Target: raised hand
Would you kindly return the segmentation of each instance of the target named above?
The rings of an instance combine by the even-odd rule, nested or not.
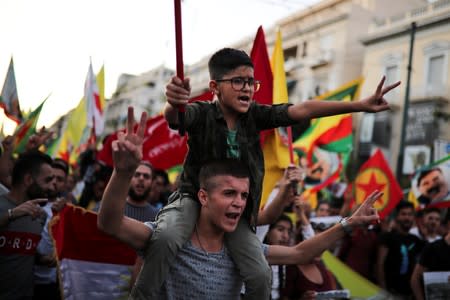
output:
[[[53,137],[54,132],[52,131],[47,131],[45,127],[42,127],[38,132],[30,136],[25,147],[26,151],[38,149],[40,146],[44,144]]]
[[[179,77],[174,76],[171,80],[166,86],[166,95],[168,103],[174,107],[178,107],[180,105],[184,105],[188,104],[190,93],[190,87],[189,78],[185,78],[183,82]]]
[[[399,81],[383,88],[386,78],[387,77],[383,76],[377,87],[375,93],[371,96],[362,100],[363,107],[362,111],[369,112],[378,112],[390,109],[389,108],[389,104],[384,97],[385,94],[399,86],[402,83]]]
[[[128,107],[128,113],[126,131],[118,133],[118,139],[112,142],[112,146],[114,166],[117,172],[124,172],[129,174],[133,174],[142,158],[142,146],[144,139],[147,118],[147,114],[143,112],[136,130],[134,132],[134,126],[135,124],[133,107]]]
[[[373,222],[379,222],[379,216],[377,212],[376,208],[374,208],[374,203],[384,194],[376,189],[375,191],[371,193],[355,212],[354,212],[350,218],[351,219],[350,224],[355,225],[367,225]]]
[[[23,216],[29,215],[34,219],[46,213],[45,212],[42,208],[41,205],[45,205],[47,203],[48,199],[44,198],[40,198],[38,199],[30,200],[23,203],[19,205],[12,210],[12,215],[14,220]]]

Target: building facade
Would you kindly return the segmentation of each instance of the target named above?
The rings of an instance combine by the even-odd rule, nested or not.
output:
[[[449,121],[450,80],[449,76],[450,66],[449,62],[450,48],[450,0],[438,0],[391,17],[377,20],[370,26],[368,35],[363,39],[365,52],[362,74],[367,78],[361,94],[370,94],[381,75],[385,73],[387,84],[402,80],[402,85],[386,97],[393,110],[377,114],[360,115],[358,138],[361,151],[358,152],[360,160],[366,158],[374,147],[381,148],[394,171],[399,175],[408,175],[418,168],[440,158],[443,154],[439,152],[440,144],[449,145],[450,138]],[[410,78],[408,83],[408,71]],[[411,54],[411,65],[409,65]]]

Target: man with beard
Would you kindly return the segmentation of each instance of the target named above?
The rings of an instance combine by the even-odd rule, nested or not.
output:
[[[450,190],[443,173],[440,168],[433,168],[433,169],[422,171],[419,176],[417,185],[420,193],[419,201],[425,205],[427,205],[430,203],[434,203],[446,200],[450,200]]]
[[[60,159],[55,159],[52,164],[52,169],[55,180],[54,181],[54,189],[49,192],[48,197],[48,202],[43,208],[47,215],[47,219],[42,233],[42,237],[37,247],[36,262],[34,268],[34,281],[35,283],[33,299],[39,299],[56,300],[60,299],[60,295],[56,265],[56,259],[52,237],[50,235],[48,229],[48,225],[53,217],[54,213],[59,212],[64,206],[67,200],[61,197],[65,191],[65,185],[68,173],[68,166],[66,162]]]
[[[51,166],[52,160],[49,156],[37,151],[30,151],[20,156],[13,168],[11,190],[6,194],[0,197],[0,299],[33,299],[33,267],[35,260],[36,248],[41,237],[41,233],[45,220],[46,215],[40,206],[46,203],[48,194],[54,191],[54,177]]]
[[[153,170],[151,165],[145,161],[141,161],[133,176],[131,180],[127,200],[126,199],[125,213],[124,211],[125,216],[135,219],[139,221],[144,222],[154,221],[155,218],[158,211],[155,207],[148,203],[147,199],[149,194],[151,190],[152,182],[152,172]]]
[[[384,233],[380,236],[377,254],[377,277],[379,285],[400,299],[410,299],[412,292],[410,285],[410,278],[418,257],[425,243],[416,236],[409,233],[414,221],[414,207],[411,202],[401,201],[396,207],[395,227],[392,231]]]

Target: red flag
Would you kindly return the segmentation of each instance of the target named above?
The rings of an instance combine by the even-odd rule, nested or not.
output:
[[[261,25],[258,29],[253,45],[251,52],[251,59],[254,65],[254,77],[261,82],[261,86],[258,92],[254,93],[254,100],[261,104],[273,105],[272,99],[273,95],[273,75],[268,54],[265,38],[264,31]],[[269,130],[261,132],[260,137],[261,145],[264,145],[265,136],[273,130]]]
[[[147,121],[144,141],[143,146],[143,160],[147,160],[156,168],[165,170],[169,168],[183,163],[187,150],[187,137],[185,136],[181,137],[177,131],[170,129],[163,115],[159,115],[152,118]],[[97,159],[112,167],[113,165],[111,143],[117,139],[117,132],[108,137],[105,142],[102,149],[97,153]]]
[[[380,149],[377,149],[373,155],[362,165],[356,178],[354,184],[356,191],[355,200],[357,204],[362,203],[370,193],[376,190],[383,192],[383,196],[375,203],[375,207],[378,211],[380,218],[383,218],[389,214],[403,197],[403,192],[386,160]]]

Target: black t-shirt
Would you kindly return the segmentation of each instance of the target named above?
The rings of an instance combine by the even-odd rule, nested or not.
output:
[[[425,267],[429,271],[450,271],[450,245],[446,243],[444,239],[441,239],[429,244],[424,248],[420,258],[420,264]]]
[[[401,234],[395,231],[391,231],[383,234],[380,237],[380,244],[388,248],[388,253],[384,265],[385,279],[388,291],[398,294],[408,295],[412,293],[410,286],[410,279],[412,272],[424,245],[424,241],[420,240],[417,236],[410,234]]]

